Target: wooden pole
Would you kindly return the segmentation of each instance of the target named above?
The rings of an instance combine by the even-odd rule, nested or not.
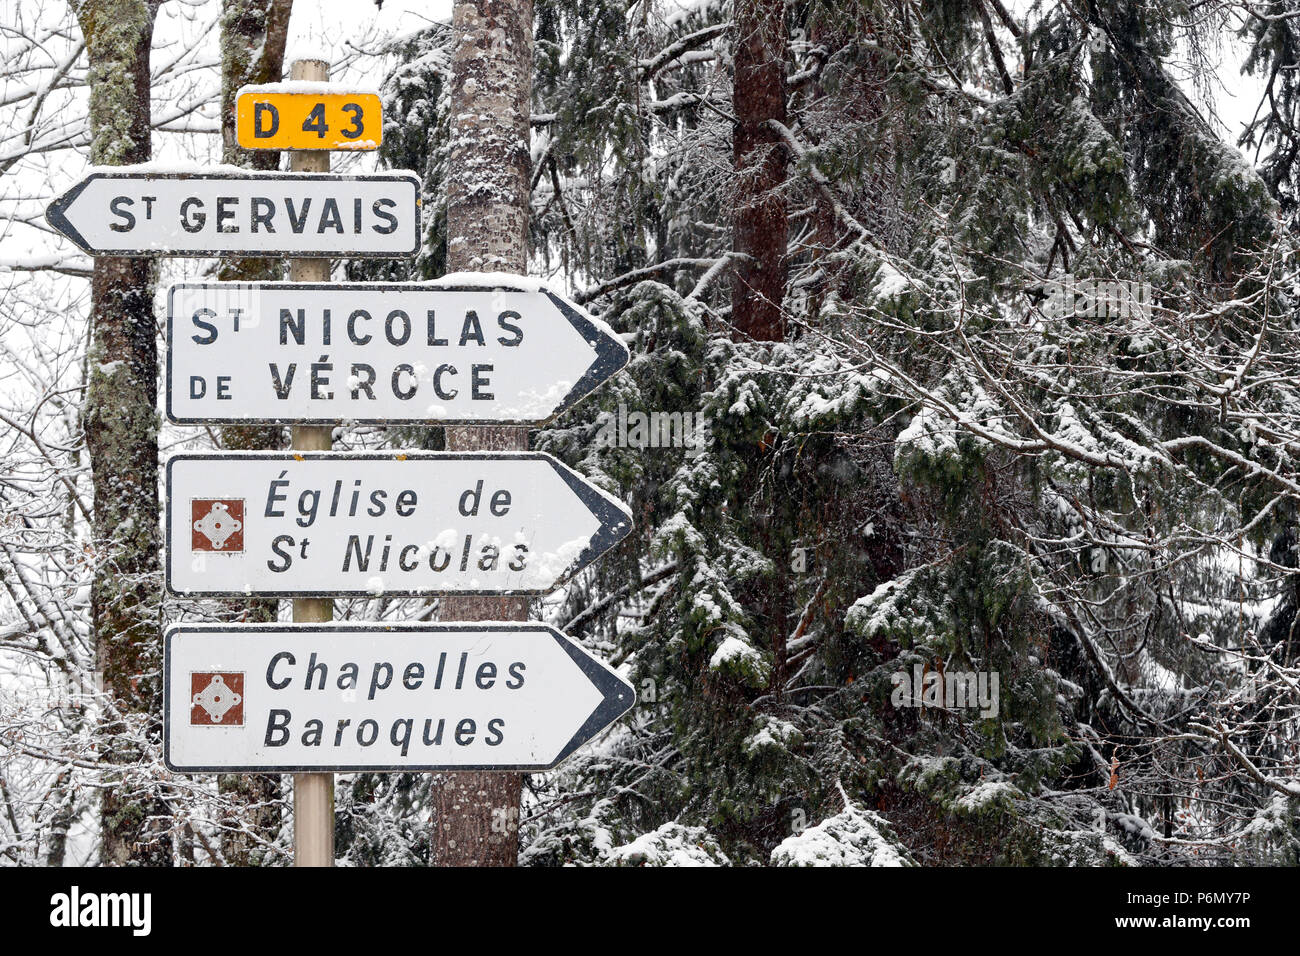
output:
[[[450,162],[448,166],[448,270],[527,274],[527,235],[530,181],[529,125],[532,75],[532,0],[455,0],[452,26],[458,41],[452,59]],[[515,866],[518,853],[518,821],[522,775],[503,772],[460,772],[435,775],[431,782],[432,831],[431,864],[441,866]],[[529,600],[521,597],[447,596],[441,600],[442,621],[527,620]],[[528,450],[528,428],[515,426],[447,427],[447,447],[451,450]]]
[[[328,867],[334,865],[334,779],[331,773],[294,773],[294,865],[301,867]],[[327,451],[332,447],[332,426],[293,426],[291,444],[292,450]],[[331,261],[327,258],[296,258],[290,260],[290,280],[304,282],[329,282]],[[303,598],[293,600],[293,621],[298,622],[326,622],[332,620],[333,602],[328,598]],[[328,150],[291,151],[291,172],[329,172],[331,155]],[[329,64],[318,60],[296,60],[291,65],[291,80],[328,81]]]

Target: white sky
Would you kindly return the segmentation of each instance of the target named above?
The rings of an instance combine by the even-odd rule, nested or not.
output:
[[[431,21],[446,21],[450,19],[452,0],[384,0],[381,8],[377,8],[373,0],[294,0],[286,54],[291,56],[296,51],[341,51],[344,45],[375,29],[398,34],[413,33]]]

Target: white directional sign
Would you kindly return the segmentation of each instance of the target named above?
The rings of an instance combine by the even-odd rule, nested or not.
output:
[[[168,316],[167,415],[175,423],[261,422],[298,423],[439,421],[460,423],[543,422],[577,402],[628,363],[628,351],[609,328],[533,281],[499,277],[515,287],[470,285],[471,276],[453,276],[432,284],[184,283],[170,288]]]
[[[538,453],[245,453],[174,455],[166,466],[166,577],[168,589],[177,595],[377,596],[439,593],[545,593],[596,559],[629,533],[633,519],[623,505],[550,456]]]
[[[91,174],[50,205],[45,216],[50,225],[91,255],[150,256],[263,255],[404,257],[417,253],[420,244],[419,179],[410,172],[358,176],[302,173],[255,173],[235,169],[185,174],[126,170],[102,170]]]
[[[632,686],[556,629],[533,623],[451,623],[420,625],[347,624],[183,625],[169,628],[165,642],[164,761],[171,770],[183,772],[244,772],[391,771],[491,769],[525,771],[549,770],[627,711],[636,700]]]

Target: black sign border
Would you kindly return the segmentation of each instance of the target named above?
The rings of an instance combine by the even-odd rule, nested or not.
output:
[[[131,172],[131,167],[123,167],[123,172],[96,171],[90,174],[52,202],[46,209],[45,218],[50,227],[71,241],[90,256],[123,257],[204,258],[210,257],[309,258],[358,258],[401,259],[417,256],[422,246],[421,196],[423,186],[418,176],[412,171],[369,174],[254,172],[169,173]],[[244,180],[269,182],[300,181],[345,181],[388,182],[407,181],[414,184],[414,245],[408,250],[371,252],[342,250],[315,251],[296,249],[263,248],[171,251],[159,248],[98,251],[88,245],[84,237],[67,218],[67,209],[90,184],[99,179],[124,180],[181,180],[185,181]]]
[[[635,688],[564,632],[541,622],[445,622],[421,624],[394,624],[374,622],[292,623],[279,622],[267,624],[170,624],[164,632],[163,703],[163,761],[168,770],[177,773],[193,773],[413,772],[497,771],[502,772],[541,772],[554,769],[583,744],[595,738],[634,707],[637,699]],[[171,762],[171,663],[173,639],[185,633],[249,633],[254,634],[336,632],[354,631],[358,633],[463,633],[467,631],[547,632],[554,638],[602,695],[602,700],[550,764],[541,765],[440,765],[412,764],[375,766],[371,765],[219,766],[178,767]],[[629,700],[624,706],[614,694],[621,689],[628,693]]]
[[[547,290],[542,291],[575,330],[588,342],[595,341],[596,358],[561,403],[546,417],[534,419],[351,418],[245,417],[214,418],[208,417],[180,417],[173,413],[173,350],[175,323],[174,299],[177,291],[185,289],[280,288],[307,291],[408,292],[526,292],[531,291],[507,286],[433,286],[423,283],[216,282],[191,282],[176,282],[168,288],[166,330],[165,415],[170,423],[187,426],[208,425],[337,425],[344,422],[366,425],[415,424],[508,426],[514,424],[537,426],[546,424],[577,404],[624,368],[630,360],[630,351],[613,335],[607,335],[563,298]]]
[[[446,595],[497,596],[543,596],[562,586],[629,535],[634,523],[630,510],[587,483],[575,471],[545,452],[303,452],[259,452],[177,453],[168,458],[165,467],[164,496],[164,577],[166,592],[176,598],[189,599],[230,597],[319,598],[376,597],[368,590],[283,591],[243,590],[178,590],[173,587],[172,573],[175,556],[171,550],[173,512],[172,471],[174,464],[181,460],[246,460],[291,462],[307,460],[365,461],[458,460],[540,460],[549,464],[599,522],[600,528],[580,555],[545,589],[491,590],[462,590],[453,588],[419,589],[384,588],[383,595],[394,597],[434,597]]]

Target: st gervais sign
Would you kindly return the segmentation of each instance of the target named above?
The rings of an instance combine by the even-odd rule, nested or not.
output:
[[[47,208],[47,222],[89,254],[127,256],[286,255],[308,257],[402,257],[416,254],[420,244],[419,181],[411,172],[353,176],[306,173],[253,173],[233,168],[180,174],[124,169],[93,172]]]

